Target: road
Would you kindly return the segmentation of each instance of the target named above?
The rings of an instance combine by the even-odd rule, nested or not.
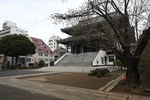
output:
[[[61,100],[63,99],[59,99],[52,96],[48,96],[40,94],[35,93],[31,93],[31,92],[15,88],[9,86],[1,85],[0,86],[0,100]],[[38,71],[22,70],[11,70],[3,71],[4,70],[0,71],[0,77],[9,76],[23,75],[28,74],[43,73],[43,72]]]
[[[61,100],[63,99],[58,99],[54,97],[50,96],[47,96],[39,94],[33,93],[26,91],[14,88],[7,86],[0,85],[0,100]]]
[[[30,72],[30,70],[1,70],[0,73],[0,77],[9,76],[23,75],[27,74],[31,74],[40,73],[44,73],[44,71],[33,71],[32,68]]]

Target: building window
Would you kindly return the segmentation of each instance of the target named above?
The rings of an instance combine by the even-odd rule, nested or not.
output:
[[[37,54],[40,56],[43,56],[43,54],[41,53]]]
[[[45,56],[48,56],[48,54],[45,54]]]
[[[47,53],[46,49],[45,51],[44,49],[43,52]]]
[[[48,59],[51,61],[50,62],[54,60],[52,59]]]
[[[27,58],[27,62],[31,62],[31,58]]]
[[[50,54],[50,57],[53,57],[53,54]]]
[[[49,42],[52,42],[54,40],[49,40]]]
[[[44,42],[40,41],[40,44],[44,44]]]
[[[109,62],[113,62],[114,60],[114,56],[109,56]]]
[[[36,39],[35,42],[38,42]]]
[[[43,48],[47,48],[45,46],[41,46]]]
[[[44,59],[46,63],[48,60],[48,59]]]
[[[38,58],[38,61],[43,60],[42,58]]]

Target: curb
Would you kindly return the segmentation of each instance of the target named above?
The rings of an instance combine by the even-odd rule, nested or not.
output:
[[[122,75],[115,79],[109,82],[104,86],[98,89],[99,91],[103,91],[108,92],[112,90],[118,83],[118,82],[122,80],[124,76],[124,74],[122,74]]]

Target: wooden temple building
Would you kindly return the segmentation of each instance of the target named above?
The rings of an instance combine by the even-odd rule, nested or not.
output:
[[[58,41],[58,42],[67,46],[67,52],[71,53],[72,54],[77,54],[83,56],[81,55],[83,52],[84,56],[88,55],[88,53],[92,52],[96,52],[96,55],[92,56],[94,57],[90,59],[93,61],[87,61],[91,63],[91,66],[96,66],[113,65],[113,62],[116,58],[111,49],[114,45],[116,43],[117,45],[118,41],[114,39],[110,40],[110,37],[114,37],[114,33],[113,31],[103,18],[98,16],[99,17],[96,17],[80,21],[79,22],[78,24],[68,28],[61,29],[61,31],[69,35],[70,35],[70,37]],[[109,15],[115,19],[115,20],[119,18],[120,19],[117,13],[112,13]],[[87,57],[80,59],[80,56],[76,56],[81,60],[87,59],[90,57]],[[62,65],[68,64],[67,61],[62,61],[67,63],[62,63]],[[73,59],[71,63],[73,63],[75,62]],[[69,58],[68,56],[68,59],[71,59],[71,57]],[[120,47],[118,46],[118,48],[122,48]],[[134,37],[134,34],[133,36],[130,37]],[[83,61],[81,62],[86,62],[84,61]],[[78,62],[76,63],[81,63],[79,62]],[[73,64],[72,65],[73,67]]]

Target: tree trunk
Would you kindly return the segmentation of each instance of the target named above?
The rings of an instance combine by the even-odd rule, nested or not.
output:
[[[127,69],[126,74],[127,81],[126,81],[128,85],[132,86],[133,84],[133,86],[138,85],[140,85],[140,74],[138,68],[139,59],[134,57],[135,58],[128,58],[126,64]]]
[[[126,76],[127,81],[126,79],[126,81],[128,85],[133,86],[131,85],[135,86],[133,85],[139,85],[140,83],[140,76],[138,68],[139,58],[137,58],[133,56],[129,56],[130,54],[127,55],[119,56],[120,61],[124,64],[125,67],[127,67]]]
[[[127,68],[126,75],[127,81],[126,81],[128,85],[132,85],[130,86],[135,85],[140,85],[140,75],[138,69],[136,65],[132,65],[131,67],[130,64]]]
[[[16,56],[15,66],[17,66],[18,56]]]
[[[14,57],[12,57],[12,64],[13,66]]]

